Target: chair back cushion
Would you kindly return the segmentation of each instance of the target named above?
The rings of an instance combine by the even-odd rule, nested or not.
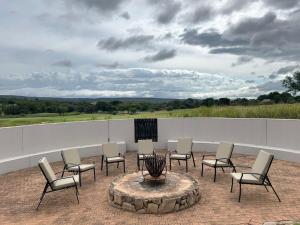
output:
[[[149,155],[153,154],[153,144],[152,140],[138,140],[138,153],[141,154]]]
[[[179,138],[177,144],[176,150],[178,154],[190,154],[192,150],[192,138]]]
[[[216,159],[219,159],[224,158],[229,159],[231,158],[234,147],[234,144],[232,143],[221,142],[218,147],[216,155]]]
[[[67,149],[69,150],[64,150],[61,152],[64,163],[68,165],[69,164],[81,164],[81,161],[78,149]]]
[[[266,175],[267,175],[269,169],[274,156],[266,151],[260,150],[254,163],[252,168],[252,172],[255,173],[261,174],[265,176]]]
[[[120,152],[119,151],[118,145],[115,143],[104,143],[102,146],[103,153],[105,157],[110,158],[114,157],[118,157]]]
[[[39,166],[48,182],[52,182],[52,181],[56,180],[56,176],[49,163],[46,157],[43,157],[43,158],[39,160]]]

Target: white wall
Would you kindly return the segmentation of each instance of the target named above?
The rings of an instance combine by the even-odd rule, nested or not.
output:
[[[62,148],[80,147],[81,156],[101,155],[98,145],[108,141],[125,141],[127,150],[137,150],[137,146],[134,140],[134,119],[126,119],[124,120],[94,121],[36,125],[23,126],[7,128],[0,128],[0,174],[10,171],[36,165],[38,160],[42,156],[47,156],[52,161],[62,160],[59,153]],[[193,137],[193,139],[199,141],[194,147],[194,151],[213,151],[216,147],[216,142],[223,141],[228,141],[236,143],[235,151],[247,154],[256,154],[259,149],[263,148],[273,152],[277,158],[300,162],[300,120],[253,119],[204,118],[172,118],[170,119],[158,119],[158,141],[155,145],[155,148],[167,148],[167,141],[170,139],[176,139],[179,137]]]

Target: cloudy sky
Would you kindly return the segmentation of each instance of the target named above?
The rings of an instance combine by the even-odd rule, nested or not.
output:
[[[244,97],[254,97],[270,91],[283,91],[280,80],[285,76],[300,68],[300,1],[296,0],[89,0],[0,0],[0,94],[9,95],[66,97],[154,97],[165,98]]]

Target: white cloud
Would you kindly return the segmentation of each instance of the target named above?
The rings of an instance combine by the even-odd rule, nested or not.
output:
[[[11,0],[1,2],[0,13],[0,94],[34,95],[39,94],[46,96],[123,96],[186,97],[218,96],[223,97],[257,95],[267,88],[255,91],[249,87],[263,85],[257,81],[252,73],[267,77],[275,71],[295,63],[300,53],[299,48],[295,48],[300,42],[297,38],[299,32],[299,5],[296,0],[292,0],[290,4],[277,1],[273,6],[269,0],[254,1],[222,0],[205,1],[189,0],[166,0],[166,4],[158,0],[144,0],[140,1],[124,0],[102,1],[86,0],[65,0],[41,1],[29,0],[23,1]],[[265,43],[265,36],[268,29],[255,26],[260,21],[265,21],[263,15],[267,15],[266,21],[283,30],[280,40],[273,35],[266,36],[269,41],[273,36],[277,41],[269,48],[264,48],[260,51],[243,51],[251,55],[236,54],[228,49],[234,42],[233,37],[237,37],[238,25],[252,25],[251,35],[255,41],[251,42],[242,35],[242,43],[247,41],[249,48],[254,44],[270,45],[274,42]],[[110,40],[114,40],[112,48],[100,48],[96,45],[102,40]],[[151,37],[150,47],[138,39],[129,37],[146,37]],[[189,41],[184,43],[181,36],[189,26]],[[280,54],[271,64],[263,55]],[[219,49],[219,54],[211,54],[212,49],[225,45],[226,49]],[[143,68],[151,65],[151,69],[126,69],[129,68]],[[170,12],[168,1],[172,5],[174,10]],[[278,43],[282,45],[282,49],[277,50]],[[145,58],[156,62],[150,64]],[[164,49],[173,50],[170,52],[163,52]],[[253,79],[254,83],[245,82]],[[105,70],[101,68],[109,68],[113,70]],[[232,65],[240,65],[233,68]]]

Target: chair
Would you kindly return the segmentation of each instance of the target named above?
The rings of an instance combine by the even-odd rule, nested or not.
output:
[[[79,182],[79,177],[80,176],[76,175],[65,177],[57,178],[56,175],[52,169],[46,157],[42,157],[44,158],[40,159],[38,164],[46,180],[46,184],[42,193],[40,200],[36,209],[37,211],[46,193],[48,193],[68,188],[72,188],[73,187],[75,188],[75,192],[78,203],[79,205],[79,201],[78,194],[79,194],[77,185]],[[48,191],[46,190],[50,187],[51,190]]]
[[[119,152],[118,145],[115,143],[106,143],[102,145],[103,155],[102,157],[101,170],[103,169],[103,158],[106,164],[106,176],[108,176],[108,164],[115,163],[119,164],[116,166],[118,167],[120,162],[123,162],[124,174],[125,172],[125,157]]]
[[[265,151],[261,150],[257,156],[257,157],[253,165],[251,172],[245,173],[231,173],[232,180],[231,187],[231,193],[233,190],[233,183],[235,179],[239,184],[239,201],[240,203],[241,195],[241,189],[242,184],[261,185],[263,185],[268,192],[269,192],[267,186],[270,186],[278,199],[280,203],[281,201],[278,195],[273,187],[269,178],[267,174],[271,166],[274,156],[271,154]]]
[[[96,180],[95,169],[95,163],[89,164],[82,164],[81,161],[78,149],[67,149],[69,150],[65,150],[61,151],[61,155],[64,163],[64,169],[62,174],[62,178],[63,176],[65,171],[70,172],[72,172],[79,175],[79,183],[81,187],[81,173],[85,172],[89,170],[93,170],[94,176],[94,181]]]
[[[218,147],[216,154],[204,154],[202,159],[201,172],[201,176],[203,176],[204,170],[204,165],[215,168],[214,169],[214,183],[216,180],[216,172],[217,168],[222,168],[223,172],[225,172],[224,169],[225,167],[233,168],[234,173],[236,171],[235,168],[235,167],[231,160],[232,153],[234,148],[234,144],[230,143],[221,142]],[[215,156],[215,159],[206,160],[205,157],[208,156]]]
[[[181,160],[186,161],[186,172],[188,172],[188,159],[192,158],[194,166],[195,168],[195,162],[192,150],[192,138],[179,138],[177,142],[176,148],[175,152],[171,152],[169,155],[170,171],[171,169],[171,161],[174,160],[178,160],[179,166]]]
[[[138,140],[138,147],[137,160],[137,164],[139,171],[140,169],[140,163],[141,159],[143,162],[145,158],[145,156],[153,155],[154,153],[153,145],[152,140]]]

